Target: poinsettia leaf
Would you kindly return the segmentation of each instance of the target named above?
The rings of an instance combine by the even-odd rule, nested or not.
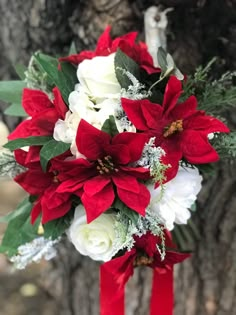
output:
[[[44,237],[47,238],[51,238],[52,240],[56,239],[62,235],[69,227],[73,218],[74,214],[74,211],[69,211],[65,216],[48,222],[43,225],[44,231]]]
[[[115,121],[114,116],[110,115],[108,119],[106,119],[101,129],[103,131],[111,135],[112,137],[119,133],[118,129],[117,128]]]
[[[52,139],[52,137],[50,136],[31,136],[31,137],[15,139],[16,140],[12,140],[5,144],[4,145],[3,147],[8,149],[12,151],[22,147],[29,146],[36,146],[43,145]]]
[[[44,145],[40,151],[40,162],[43,170],[46,171],[48,162],[54,157],[55,157],[65,152],[69,149],[71,145],[70,143],[66,143],[52,139]]]
[[[0,252],[4,252],[10,257],[17,254],[17,250],[19,246],[30,242],[35,239],[38,235],[38,230],[40,219],[38,219],[34,225],[31,224],[30,219],[30,213],[32,208],[32,204],[27,197],[18,207],[14,215],[8,217],[9,222],[3,238],[2,243],[0,246]]]
[[[140,68],[138,64],[119,49],[118,49],[116,53],[114,62],[115,64],[115,71],[117,79],[121,86],[123,88],[127,89],[130,85],[132,82],[124,72],[125,71],[126,71],[132,74],[135,78],[139,80],[140,78]]]
[[[158,63],[160,67],[162,70],[162,72],[166,72],[167,68],[168,68],[167,59],[167,54],[165,50],[161,47],[158,48],[157,57]]]
[[[8,107],[5,109],[4,114],[12,116],[23,117],[28,117],[28,115],[23,108],[21,104],[22,103],[14,103],[12,104]]]
[[[25,73],[27,71],[27,67],[24,65],[20,64],[16,64],[14,67],[15,70],[20,79],[23,80],[26,78]]]
[[[59,88],[59,89],[66,104],[68,104],[68,99],[69,95],[74,89],[75,84],[79,81],[78,80],[76,74],[76,69],[73,65],[69,63],[63,62],[59,64],[57,59],[47,55],[39,53],[38,52],[35,56],[36,61],[41,68],[48,76],[51,82],[49,83],[52,83]]]
[[[21,103],[22,93],[23,88],[26,87],[26,83],[22,81],[3,81],[1,82],[0,83],[0,99],[5,102],[12,103]]]
[[[119,211],[124,213],[132,222],[135,226],[136,225],[139,217],[139,214],[125,205],[121,200],[117,198],[114,202],[112,206],[112,208],[118,209]]]

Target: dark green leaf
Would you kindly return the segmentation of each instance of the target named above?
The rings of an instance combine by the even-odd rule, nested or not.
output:
[[[68,63],[64,62],[61,62],[59,67],[58,59],[39,53],[35,55],[35,57],[36,61],[41,68],[48,76],[50,80],[49,84],[53,83],[53,84],[57,86],[61,92],[63,98],[66,104],[67,103],[68,105],[68,99],[69,95],[74,89],[75,84],[79,82],[78,81],[76,74],[76,68],[72,65]]]
[[[119,132],[116,125],[114,117],[111,114],[108,119],[107,118],[103,125],[101,130],[111,135],[112,137],[119,133]]]
[[[115,70],[117,79],[121,86],[121,87],[126,89],[130,86],[131,82],[127,75],[123,73],[122,69],[134,75],[136,79],[140,80],[140,68],[138,64],[132,59],[125,54],[119,49],[118,49],[116,53],[114,62],[115,64]]]
[[[19,246],[32,241],[38,236],[38,229],[40,218],[33,226],[30,222],[30,214],[32,207],[32,203],[29,202],[29,199],[26,199],[18,208],[16,213],[10,218],[7,218],[10,220],[4,235],[0,248],[0,252],[5,252],[7,255],[12,256],[16,254]]]
[[[125,205],[120,199],[116,199],[112,206],[113,208],[117,209],[122,212],[131,220],[134,225],[136,225],[139,217],[139,214]]]
[[[68,229],[71,224],[72,218],[73,220],[74,211],[70,211],[63,217],[59,218],[55,220],[50,221],[43,225],[44,229],[44,237],[47,238],[57,239],[59,237]]]
[[[26,198],[21,202],[15,210],[6,215],[2,217],[0,217],[0,223],[7,223],[16,217],[20,215],[26,211],[29,205],[29,198]]]
[[[52,158],[57,156],[65,152],[69,149],[71,144],[58,141],[52,139],[44,145],[40,151],[40,159],[41,165],[43,170],[46,171],[47,165],[48,163]]]
[[[22,81],[3,81],[1,82],[0,83],[0,99],[5,102],[14,103],[21,103],[22,93],[23,88],[26,87],[26,83]]]
[[[19,103],[13,103],[13,104],[6,108],[4,112],[4,114],[12,116],[22,117],[26,117],[28,116],[26,112],[24,110],[21,104]]]
[[[165,72],[166,71],[168,67],[166,57],[167,59],[167,54],[163,48],[161,47],[158,48],[157,57],[158,63],[160,67],[162,70],[162,72]]]
[[[27,72],[27,67],[21,64],[16,64],[14,68],[16,72],[21,80],[24,80],[26,76],[25,75],[26,70]]]
[[[52,137],[50,136],[30,136],[32,137],[24,138],[19,138],[15,140],[10,141],[4,145],[4,148],[6,148],[12,151],[25,146],[32,146],[30,145],[36,146],[43,145],[52,139]]]

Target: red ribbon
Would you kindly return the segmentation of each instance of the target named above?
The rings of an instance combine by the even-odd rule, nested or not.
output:
[[[150,302],[150,315],[173,315],[174,294],[173,291],[173,265],[182,261],[190,256],[189,254],[181,253],[174,251],[166,250],[165,260],[162,260],[156,248],[158,238],[150,233],[148,233],[140,238],[138,237],[135,238],[135,248],[125,253],[124,255],[111,260],[100,266],[100,315],[124,315],[125,313],[124,301],[125,297],[125,286],[129,279],[133,274],[135,265],[136,266],[143,264],[153,268],[153,280],[151,297]],[[167,233],[166,238],[166,244],[169,248],[173,248],[174,245]]]
[[[125,293],[125,286],[129,278],[133,273],[133,265],[135,257],[134,250],[121,257],[112,260],[104,264],[100,268],[100,279],[101,283],[100,302],[101,308],[100,315],[124,315],[125,313],[124,305]],[[153,269],[153,278],[152,291],[150,303],[150,315],[173,315],[173,267],[162,272],[163,270],[156,268]]]

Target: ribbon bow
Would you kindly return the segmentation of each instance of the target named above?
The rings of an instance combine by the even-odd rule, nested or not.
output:
[[[173,291],[173,265],[182,261],[191,255],[188,254],[180,253],[167,249],[165,259],[162,261],[156,245],[160,243],[160,238],[150,233],[148,233],[140,237],[135,236],[135,246],[132,250],[128,251],[123,255],[101,265],[100,270],[100,315],[125,315],[124,302],[125,286],[130,277],[133,276],[134,268],[138,266],[143,265],[153,268],[153,278],[152,291],[150,303],[150,315],[173,315],[173,309],[174,298]],[[171,248],[175,247],[171,239],[170,234],[166,234],[166,247]]]

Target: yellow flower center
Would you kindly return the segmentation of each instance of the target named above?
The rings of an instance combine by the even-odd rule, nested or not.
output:
[[[163,136],[166,138],[177,132],[179,132],[183,131],[183,120],[181,119],[179,120],[177,120],[173,122],[169,125],[166,127],[165,127]]]

